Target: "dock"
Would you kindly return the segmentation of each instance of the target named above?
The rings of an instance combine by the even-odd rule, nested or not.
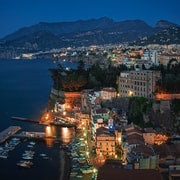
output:
[[[56,139],[56,136],[48,136],[43,132],[32,132],[24,131],[19,134],[15,134],[13,137],[23,138],[38,139],[42,139],[49,138]]]
[[[63,127],[71,128],[72,127],[77,127],[75,126],[77,125],[68,123],[56,122],[51,122],[50,125],[58,126]]]
[[[14,120],[22,121],[26,122],[39,123],[39,121],[37,121],[30,119],[22,117],[12,116],[11,119]]]
[[[9,127],[3,131],[1,132],[0,133],[0,143],[2,143],[12,136],[20,130],[21,130],[21,127],[19,126],[11,126]]]

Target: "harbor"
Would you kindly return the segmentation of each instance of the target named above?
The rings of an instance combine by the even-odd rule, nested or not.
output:
[[[25,118],[38,121],[42,113],[46,107],[47,100],[48,98],[51,85],[51,80],[49,76],[48,68],[54,67],[54,62],[47,60],[35,60],[37,62],[24,60],[20,61],[9,60],[5,61],[1,60],[1,77],[4,79],[1,79],[1,101],[4,103],[1,103],[1,115],[0,113],[1,124],[0,133],[6,129],[11,126],[19,126],[21,127],[20,131],[19,131],[8,138],[1,144],[3,151],[6,150],[12,149],[11,140],[14,138],[19,138],[15,136],[23,131],[30,132],[44,132],[46,126],[31,122],[25,121],[21,121],[10,118],[13,117],[25,117]],[[63,161],[63,157],[59,153],[59,147],[61,143],[59,141],[53,144],[48,143],[55,140],[52,138],[46,138],[46,140],[34,138],[20,138],[20,143],[12,150],[8,151],[8,154],[2,152],[4,158],[0,158],[0,175],[2,180],[10,180],[14,179],[23,180],[41,179],[46,180],[52,179],[57,180],[63,172],[63,168],[61,171],[61,166],[60,162]],[[30,165],[25,161],[29,161],[23,159],[25,151],[28,151],[31,150],[35,152],[32,160],[31,160],[33,164],[28,168],[22,168],[23,165]],[[63,129],[59,126],[55,127],[53,125],[52,132],[64,141],[62,138],[68,136],[62,136],[61,129]],[[46,157],[42,157],[41,153],[46,154]],[[26,72],[26,76],[22,76],[23,72]],[[31,145],[30,142],[35,142],[35,145]],[[23,85],[22,80],[25,84],[27,81],[27,85]],[[19,162],[21,166],[17,165]],[[6,78],[3,77],[7,74]],[[28,91],[28,97],[26,96]],[[10,98],[11,102],[8,101]],[[17,67],[19,69],[16,71]]]
[[[3,143],[4,142],[9,138],[15,134],[20,130],[21,130],[21,127],[19,126],[11,126],[9,127],[0,133],[0,143]]]

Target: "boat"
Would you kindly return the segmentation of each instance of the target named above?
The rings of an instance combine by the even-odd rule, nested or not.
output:
[[[46,156],[44,157],[43,158],[43,159],[48,160],[52,160],[52,158],[47,156]]]
[[[47,155],[43,153],[41,153],[40,156],[42,157],[46,157]]]
[[[80,178],[80,179],[84,177],[81,175],[77,175],[76,178]]]
[[[0,158],[5,159],[9,158],[8,157],[8,153],[5,151],[1,151],[0,154]]]
[[[35,142],[31,141],[33,142],[29,142],[30,145],[35,145]]]
[[[19,166],[25,168],[30,168],[33,164],[34,163],[28,160],[21,160],[16,164]]]
[[[26,160],[32,160],[34,158],[31,156],[23,156],[22,158]]]
[[[80,169],[83,174],[88,174],[93,173],[93,168],[91,167],[83,167]]]
[[[17,137],[10,139],[13,141],[19,141],[21,139],[19,138],[15,138]]]
[[[31,145],[27,145],[28,148],[33,148],[35,146]]]
[[[85,164],[86,163],[86,159],[84,157],[80,157],[79,159],[78,157],[78,162],[81,164]]]
[[[79,173],[76,171],[71,171],[70,176],[73,177],[77,175]]]
[[[16,164],[19,166],[25,168],[30,168],[30,167],[32,164],[32,162],[28,161],[21,161]]]
[[[22,154],[22,158],[26,160],[30,160],[34,158],[33,157],[35,152],[33,151],[27,151],[26,149],[25,153]]]

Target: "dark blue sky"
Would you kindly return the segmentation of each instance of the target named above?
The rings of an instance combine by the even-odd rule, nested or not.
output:
[[[121,21],[129,19],[140,19],[153,26],[158,20],[163,19],[171,21],[180,24],[180,0],[0,0],[0,38],[17,30],[22,27],[31,25],[35,24],[39,22],[52,22],[69,21],[73,21],[81,19],[83,20],[95,18],[99,18],[105,16],[109,17],[117,21]]]

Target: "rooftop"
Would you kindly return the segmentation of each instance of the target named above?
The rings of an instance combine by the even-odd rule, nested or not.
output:
[[[100,166],[98,173],[97,180],[111,180],[109,179],[118,180],[144,180],[142,179],[151,180],[162,180],[162,179],[158,171],[154,170],[145,170],[141,169],[135,170],[122,169],[114,166],[112,165],[105,165],[101,167]]]

